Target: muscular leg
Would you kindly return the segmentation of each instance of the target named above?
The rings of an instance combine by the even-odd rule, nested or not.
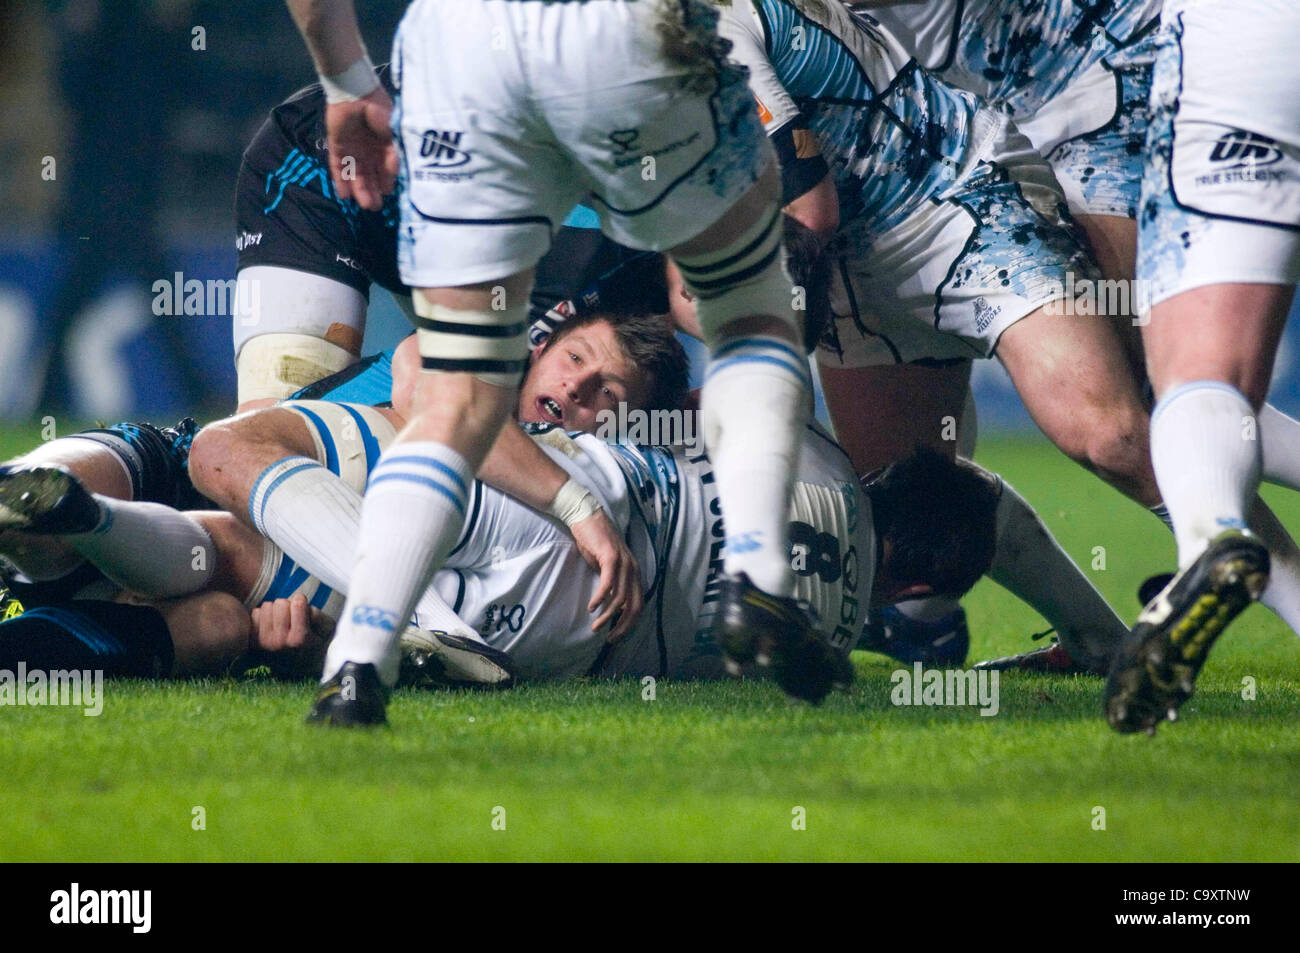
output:
[[[865,474],[909,455],[920,445],[954,457],[956,450],[956,436],[965,408],[971,365],[967,362],[942,368],[910,364],[849,368],[818,367],[822,388],[837,440],[850,456],[857,473]]]
[[[1300,566],[1296,544],[1269,508],[1257,497],[1248,512],[1248,523],[1261,537],[1274,555],[1275,568],[1268,587],[1259,600],[1300,633]],[[1258,415],[1257,435],[1261,446],[1260,471],[1262,479],[1300,490],[1300,423],[1267,404],[1263,404]],[[1137,226],[1132,220],[1111,216],[1079,216],[1078,220],[1088,234],[1104,274],[1111,279],[1131,279],[1135,273]],[[1147,373],[1141,326],[1144,322],[1124,320],[1119,329],[1139,379],[1145,379]],[[1203,295],[1203,302],[1189,297],[1188,304],[1206,314],[1212,314],[1220,307],[1230,307],[1233,302],[1221,300],[1219,296]],[[1265,294],[1262,300],[1242,301],[1243,305],[1271,310],[1280,305]],[[1187,341],[1167,340],[1165,344],[1185,352]],[[1177,366],[1184,358],[1176,354],[1161,359]],[[1255,380],[1256,394],[1266,394],[1268,387]],[[1157,331],[1156,336],[1173,339],[1179,337]],[[1163,315],[1166,309],[1162,306],[1154,312]],[[1215,374],[1214,368],[1206,367],[1206,373]],[[1225,286],[1240,290],[1244,286]]]
[[[1153,416],[1153,459],[1178,538],[1180,566],[1189,565],[1224,526],[1244,526],[1259,480],[1261,453],[1254,417],[1267,392],[1275,353],[1295,289],[1277,285],[1224,284],[1190,290],[1155,305],[1144,334],[1150,376],[1160,402]]]
[[[272,407],[238,415],[206,426],[196,435],[191,450],[189,464],[190,477],[198,491],[251,527],[252,522],[248,512],[248,501],[253,485],[266,468],[278,461],[291,456],[315,457],[316,450],[307,422],[298,414],[287,409]]]
[[[1145,370],[1140,327],[1136,319],[1139,312],[1136,287],[1133,281],[1136,270],[1137,240],[1137,223],[1131,218],[1109,215],[1076,215],[1075,219],[1087,236],[1096,260],[1105,279],[1116,282],[1127,282],[1129,309],[1116,309],[1114,314],[1105,315],[1114,321],[1134,376],[1139,380],[1144,379]]]
[[[219,591],[235,597],[243,603],[247,602],[260,577],[266,541],[262,535],[246,526],[229,513],[213,511],[204,511],[191,514],[210,536],[215,552],[215,568],[208,586],[210,590]]]
[[[1266,402],[1260,409],[1258,423],[1263,456],[1261,470],[1262,480],[1300,491],[1300,423]],[[1111,280],[1132,280],[1135,274],[1137,227],[1133,220],[1116,216],[1078,215],[1076,220],[1086,232],[1104,275]],[[1138,379],[1145,380],[1147,373],[1141,326],[1144,322],[1136,320],[1122,320],[1118,328]],[[1134,306],[1130,317],[1136,318],[1136,290],[1130,298]],[[1125,314],[1117,312],[1113,317],[1123,319]]]
[[[1066,454],[1144,506],[1153,507],[1161,502],[1148,453],[1148,416],[1121,342],[1110,320],[1088,315],[1055,315],[1042,308],[1011,326],[997,343],[997,354],[1011,377],[1025,405],[1042,431]]]
[[[125,501],[132,498],[131,479],[119,457],[109,448],[91,440],[71,437],[49,441],[9,463],[14,465],[60,467],[69,471],[90,491]],[[83,557],[71,549],[57,537],[0,531],[0,553],[28,578],[38,581],[59,578],[81,564]]]
[[[802,342],[802,326],[793,309],[793,284],[786,269],[778,204],[779,186],[776,164],[770,162],[755,185],[706,231],[668,252],[695,300],[698,323],[711,354],[701,393],[701,418],[725,519],[724,570],[733,577],[743,574],[767,594],[787,598],[794,591],[794,576],[788,561],[788,529],[784,517],[802,433],[810,408],[810,373]]]
[[[501,281],[457,288],[416,290],[415,295],[421,318],[421,348],[425,369],[416,385],[410,420],[374,468],[362,511],[355,566],[350,576],[348,602],[327,659],[323,679],[329,681],[346,662],[374,664],[382,680],[389,685],[396,680],[396,640],[417,599],[454,544],[463,522],[470,483],[513,407],[526,346],[522,325],[533,275],[531,269]],[[484,318],[502,305],[518,334],[519,362],[496,360],[486,380],[476,375],[485,358],[473,356],[483,340],[464,329],[488,326]],[[494,329],[508,327],[498,316]]]

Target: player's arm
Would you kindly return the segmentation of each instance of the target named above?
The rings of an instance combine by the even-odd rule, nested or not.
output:
[[[782,160],[783,184],[790,182],[785,194],[794,193],[786,202],[784,212],[825,240],[833,236],[839,226],[838,194],[831,174],[810,131],[806,129],[791,130],[792,141],[799,132],[806,134],[805,156],[801,158],[797,154],[790,160],[793,170],[790,176],[786,175],[787,163]],[[819,175],[815,183],[805,189],[805,184]],[[792,144],[792,152],[798,148]]]
[[[357,23],[353,0],[285,0],[290,12],[309,49],[318,73],[324,76],[341,74],[367,54]]]
[[[398,162],[389,123],[393,103],[377,79],[360,33],[352,0],[284,0],[308,48],[327,97],[326,119],[331,177],[340,198],[353,198],[364,208],[375,211],[382,207],[382,197],[395,186]]]
[[[504,426],[478,473],[481,480],[533,508],[557,517],[567,525],[584,559],[601,575],[587,611],[594,611],[603,604],[604,610],[592,623],[593,632],[611,621],[610,642],[619,640],[632,628],[644,607],[639,567],[618,530],[591,493],[571,478],[516,426]]]
[[[613,621],[608,638],[616,642],[629,632],[645,606],[639,566],[616,527],[594,497],[577,483],[516,426],[504,426],[476,475],[480,480],[536,510],[559,518],[567,525],[583,558],[601,575],[588,610],[604,609],[593,623],[593,631]],[[404,417],[409,415],[420,363],[414,335],[397,347],[393,359],[393,408]]]
[[[785,212],[825,239],[833,235],[839,224],[838,198],[828,165],[805,119],[772,64],[763,27],[749,4],[746,9],[730,8],[719,17],[719,33],[732,42],[731,57],[749,70],[749,86],[755,97],[760,118],[777,154],[782,179],[782,202]]]

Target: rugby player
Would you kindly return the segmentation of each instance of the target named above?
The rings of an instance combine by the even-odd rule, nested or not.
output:
[[[176,431],[160,431],[147,424],[126,424],[48,442],[25,457],[0,468],[0,550],[11,564],[3,579],[25,606],[36,607],[111,596],[121,588],[161,596],[179,596],[211,585],[244,601],[249,607],[282,600],[306,580],[289,559],[226,514],[178,512],[175,508],[206,509],[212,505],[193,488],[188,470],[196,427],[189,419]],[[687,380],[686,357],[662,320],[622,317],[615,323],[590,315],[572,319],[536,350],[525,384],[525,395],[554,385],[570,426],[594,425],[593,407],[608,407],[612,395],[639,409],[682,406]],[[333,473],[358,466],[373,461],[371,428],[360,421],[339,428],[337,438],[322,426],[319,412],[289,413],[276,407],[250,416],[274,422],[253,432],[278,434],[277,457],[296,452],[311,454]],[[63,484],[57,474],[64,468],[101,495],[79,506],[67,505],[35,527],[45,533],[59,530],[59,538],[2,531],[33,520],[21,511],[34,505],[48,508]],[[361,375],[343,372],[308,389],[321,397],[340,398],[377,389],[369,377],[392,381],[377,363]],[[222,622],[196,635],[187,632],[177,641],[179,665],[182,651],[196,645],[209,655],[213,647],[239,643],[226,605]],[[311,609],[340,608],[342,597],[325,586],[310,589]],[[522,420],[552,421],[540,396],[520,406]],[[401,421],[392,411],[379,410],[371,425],[390,434]],[[595,371],[571,372],[570,348],[589,359]],[[212,469],[238,462],[259,447],[240,448],[240,458],[216,457]],[[621,377],[617,394],[600,381],[611,366]],[[113,576],[108,581],[83,560],[111,563]],[[276,499],[301,498],[293,481],[286,481]],[[332,514],[308,513],[304,528],[314,529]],[[574,389],[562,394],[558,382],[580,381]],[[22,476],[40,467],[39,480]],[[100,616],[125,610],[97,609]],[[238,511],[248,513],[247,497]],[[206,444],[221,450],[221,440]],[[355,547],[349,540],[343,558]]]
[[[566,533],[552,520],[478,481],[474,485],[473,516],[416,614],[421,631],[408,631],[403,650],[417,664],[430,655],[457,680],[500,684],[510,678],[541,680],[588,675],[717,678],[735,670],[711,634],[712,616],[723,607],[725,580],[721,552],[725,535],[714,473],[706,455],[675,448],[610,444],[543,425],[537,438],[556,462],[600,497],[647,569],[652,605],[628,637],[614,645],[592,631],[586,597],[593,574]],[[797,594],[813,609],[825,663],[849,678],[847,661],[866,605],[936,591],[959,596],[979,578],[991,558],[997,481],[970,464],[956,464],[927,451],[894,465],[863,487],[842,451],[814,425],[805,432],[788,514]],[[94,603],[74,603],[49,618],[38,609],[0,627],[0,655],[38,665],[65,658],[74,613],[86,617],[79,631],[94,636],[108,624]],[[17,508],[36,527],[97,503],[66,471],[39,468],[23,471],[57,496]],[[304,639],[306,598],[327,582],[303,577],[283,588],[263,642],[279,637],[299,648],[320,648]],[[286,403],[324,419],[338,443],[350,418],[384,444],[394,432],[375,408],[310,401]],[[802,691],[811,683],[787,665],[800,656],[777,654],[771,672],[786,690]],[[245,586],[262,585],[267,574],[236,558]],[[341,477],[358,497],[366,474],[350,468]],[[116,576],[120,553],[100,555],[103,570]],[[145,674],[136,666],[119,665],[114,674]],[[63,632],[63,641],[36,642],[36,632],[48,637]]]
[[[372,211],[336,190],[328,172],[330,160],[326,138],[326,96],[320,84],[302,90],[274,109],[244,153],[236,189],[238,280],[251,290],[244,297],[252,307],[233,316],[240,411],[265,406],[350,365],[357,376],[346,398],[366,403],[389,400],[383,373],[389,354],[374,355],[365,367],[355,365],[365,330],[366,303],[373,285],[387,290],[410,316],[412,295],[397,273],[397,220],[395,199]],[[659,314],[669,310],[661,257],[621,247],[581,221],[560,227],[553,246],[540,262],[531,303],[530,343],[537,344],[566,315],[604,313]],[[576,537],[603,575],[595,597],[606,604],[606,617],[618,614],[622,626],[630,625],[640,610],[637,566],[605,516],[583,509],[571,510]],[[564,483],[561,472],[516,432],[504,431],[493,456],[506,461],[495,470],[501,486],[537,503],[536,493],[555,491]],[[388,68],[375,69],[379,95],[393,90]]]
[[[412,316],[411,292],[397,273],[397,199],[388,196],[376,212],[336,193],[330,177],[325,125],[326,100],[318,83],[298,92],[273,109],[244,152],[236,187],[236,240],[238,280],[257,287],[246,313],[236,314],[233,325],[240,412],[283,400],[316,381],[353,365],[360,357],[369,295],[374,285],[388,292],[405,312]],[[662,314],[669,310],[660,256],[634,251],[609,240],[582,215],[575,214],[559,229],[552,247],[540,262],[531,304],[530,343],[536,344],[569,313]],[[376,67],[375,76],[386,94],[394,92],[387,64]],[[614,287],[606,279],[616,271],[621,276]]]
[[[1094,274],[1094,266],[1067,221],[1063,200],[1048,168],[1002,114],[931,76],[875,21],[855,16],[838,4],[744,0],[723,14],[721,32],[736,44],[731,55],[749,67],[761,114],[782,158],[785,211],[828,238],[837,257],[836,321],[818,352],[819,372],[836,432],[862,474],[902,457],[919,443],[952,454],[954,424],[964,416],[971,357],[998,353],[1045,432],[1066,452],[1137,496],[1150,481],[1143,456],[1129,446],[1144,417],[1113,328],[1093,320],[1066,321],[1047,314],[1045,306],[1057,301],[1069,273]],[[1036,547],[1043,560],[1010,567],[997,578],[1055,623],[1088,615],[1090,635],[1063,633],[1081,661],[1102,661],[1122,624],[1026,507],[1020,518],[1005,520],[1007,555]],[[889,623],[869,630],[875,648],[901,657],[940,641],[963,656],[967,638],[959,606],[914,603],[902,608],[920,615],[917,626],[893,612]],[[973,413],[958,433],[973,437]],[[1056,611],[1066,599],[1076,602],[1072,614]]]
[[[820,0],[744,0],[723,14],[721,32],[736,44],[732,55],[748,66],[765,124],[782,157],[786,211],[835,240],[841,282],[836,324],[818,352],[819,373],[837,435],[862,473],[902,455],[918,442],[951,453],[973,447],[973,426],[967,427],[965,447],[955,447],[948,424],[969,416],[969,359],[997,355],[1041,429],[1065,452],[1159,515],[1163,512],[1146,450],[1148,414],[1113,316],[1092,317],[1085,302],[1061,301],[1068,288],[1099,277],[1082,237],[1070,225],[1063,194],[1045,163],[1003,113],[929,75],[875,19]],[[1271,606],[1300,631],[1300,554],[1273,515],[1258,503],[1257,523],[1294,558]],[[1011,589],[1034,603],[1050,598],[1057,581],[1079,576],[1067,559],[1053,558],[1051,572],[1035,572],[1030,560],[1007,574]],[[1113,648],[1116,616],[1108,612],[1109,622],[1094,630],[1106,640],[1069,647],[1091,669]],[[954,616],[932,617],[957,606],[919,606],[939,638],[952,634]],[[1097,606],[1100,598],[1085,581],[1068,596]],[[1020,523],[1026,541],[1038,534],[1033,520]]]
[[[613,646],[591,635],[579,596],[588,573],[547,520],[498,496],[485,496],[477,521],[498,527],[491,537],[469,544],[436,578],[435,585],[463,619],[494,647],[506,653],[524,678],[556,678],[583,675],[646,675],[714,679],[735,670],[711,636],[711,619],[724,605],[723,537],[717,487],[708,458],[680,449],[610,445],[586,435],[572,439],[554,430],[544,435],[557,459],[591,486],[625,525],[651,585],[650,608],[631,635]],[[797,594],[811,605],[819,631],[844,667],[867,605],[932,591],[960,594],[971,587],[990,560],[997,484],[975,468],[923,452],[890,468],[864,491],[842,451],[814,426],[806,430],[788,511]],[[778,655],[772,662],[774,676],[786,689],[801,684]]]
[[[416,0],[402,20],[393,50],[400,108],[392,115],[402,159],[400,271],[414,293],[424,369],[408,427],[369,485],[348,608],[331,647],[312,721],[343,724],[382,716],[381,687],[396,677],[395,620],[406,618],[422,585],[450,550],[464,516],[469,483],[509,413],[526,349],[525,322],[533,271],[560,219],[589,193],[606,232],[626,245],[668,250],[698,301],[698,318],[713,357],[702,395],[703,424],[727,511],[726,603],[717,632],[737,661],[752,659],[764,634],[793,648],[812,641],[811,625],[793,600],[784,514],[800,432],[811,401],[791,283],[783,268],[775,162],[753,114],[742,74],[719,56],[715,10],[698,0],[663,5],[601,0],[580,4],[452,3]],[[373,208],[383,190],[377,168],[395,172],[392,151],[376,140],[370,102],[376,85],[348,2],[287,0],[332,99],[350,99],[371,140],[348,191]],[[350,146],[333,128],[327,111],[336,187]],[[345,675],[365,686],[348,699],[337,688]],[[830,680],[835,673],[810,666],[808,678]],[[598,49],[603,68],[587,68]]]
[[[1195,679],[1219,634],[1251,601],[1272,590],[1282,562],[1273,543],[1248,530],[1250,509],[1261,475],[1262,456],[1256,416],[1268,390],[1275,354],[1300,276],[1300,68],[1294,53],[1300,38],[1300,7],[1288,0],[1169,0],[1164,4],[1152,96],[1153,113],[1140,208],[1138,278],[1150,287],[1150,321],[1142,328],[1149,375],[1158,401],[1152,417],[1151,451],[1156,476],[1170,512],[1178,546],[1178,572],[1152,597],[1113,659],[1106,689],[1106,718],[1115,730],[1152,732],[1192,695]]]

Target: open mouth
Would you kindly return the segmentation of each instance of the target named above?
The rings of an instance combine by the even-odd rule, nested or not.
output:
[[[559,424],[563,423],[563,408],[557,401],[552,398],[546,397],[541,397],[536,400],[537,407],[542,416],[549,422]]]

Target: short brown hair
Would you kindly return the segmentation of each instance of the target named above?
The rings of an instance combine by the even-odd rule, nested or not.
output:
[[[682,408],[689,389],[689,365],[687,356],[665,315],[616,315],[597,312],[572,317],[562,323],[551,335],[543,346],[544,351],[576,329],[602,321],[608,323],[614,331],[623,357],[649,376],[649,392],[644,410],[670,410]]]

